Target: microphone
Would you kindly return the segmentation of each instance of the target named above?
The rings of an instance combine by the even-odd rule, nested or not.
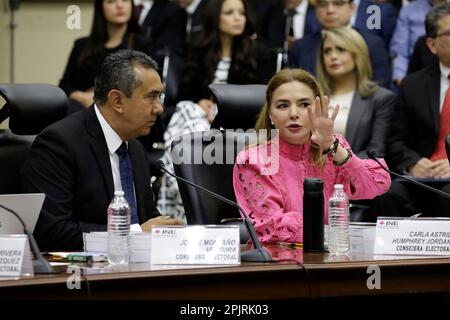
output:
[[[237,208],[241,212],[245,219],[243,220],[250,237],[253,243],[254,249],[241,252],[241,261],[252,262],[269,262],[273,261],[272,258],[265,248],[262,246],[259,240],[256,235],[255,231],[247,215],[241,207],[237,203],[230,200],[224,197],[194,183],[190,181],[178,176],[171,172],[166,169],[164,164],[162,160],[158,160],[156,163],[156,167],[157,167],[169,175],[177,179],[218,199]]]
[[[447,198],[450,198],[450,195],[438,189],[436,189],[420,182],[402,175],[394,172],[390,170],[386,167],[378,160],[377,156],[376,151],[372,150],[367,152],[367,154],[369,158],[377,162],[382,169],[383,169],[392,175],[405,180],[420,187],[424,188],[435,193]]]
[[[32,234],[26,227],[24,222],[20,216],[14,211],[0,204],[0,208],[1,208],[12,214],[19,220],[23,227],[24,232],[27,236],[30,244],[30,247],[35,259],[33,261],[33,269],[35,274],[46,274],[55,273],[55,272],[47,260],[43,258],[38,246]]]

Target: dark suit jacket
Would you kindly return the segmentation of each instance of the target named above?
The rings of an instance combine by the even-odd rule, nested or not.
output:
[[[86,110],[78,112],[46,128],[36,139],[33,145],[28,159],[24,166],[22,174],[24,191],[32,193],[41,191],[47,195],[35,229],[34,234],[39,245],[42,250],[63,250],[82,249],[82,233],[91,231],[106,230],[107,218],[107,208],[114,195],[114,186],[110,161],[106,141],[94,109],[92,106]],[[134,172],[134,180],[139,222],[142,223],[159,214],[154,205],[153,194],[150,187],[150,171],[146,151],[138,141],[132,138],[129,142],[129,149]]]
[[[357,15],[355,20],[354,27],[359,30],[363,30],[367,32],[370,32],[383,38],[385,42],[386,49],[389,49],[390,42],[397,22],[398,12],[393,5],[389,3],[385,3],[375,2],[368,0],[361,0],[358,6]],[[380,28],[369,29],[367,24],[368,20],[374,15],[374,12],[367,13],[367,8],[372,5],[378,6],[380,10]]]
[[[352,102],[347,123],[345,136],[355,154],[361,158],[368,158],[367,151],[373,150],[377,152],[377,155],[383,157],[386,149],[386,141],[391,124],[391,119],[397,103],[396,96],[389,90],[379,87],[375,93],[368,97],[363,98],[357,90],[355,93]]]
[[[190,42],[192,43],[199,35],[202,30],[202,20],[203,12],[205,8],[207,1],[208,0],[201,0],[196,9],[193,13],[191,17],[191,30],[190,35],[191,39]],[[185,10],[186,20],[187,22],[188,15],[187,17],[187,13]],[[185,25],[185,31],[186,29],[186,23]]]
[[[426,67],[439,62],[438,57],[431,52],[426,44],[426,35],[419,37],[415,44],[413,53],[409,61],[408,70],[407,74],[415,72],[420,70]]]
[[[440,70],[438,63],[407,76],[402,82],[400,88],[400,96],[401,100],[393,118],[392,133],[390,133],[387,158],[390,166],[400,172],[410,167],[423,157],[430,157],[433,153],[438,135],[440,115],[439,105],[440,95]]]
[[[184,11],[175,4],[167,0],[155,0],[142,25],[143,31],[146,38],[152,45],[151,52],[160,52],[167,48],[172,53],[180,55],[183,54],[185,39],[186,15]],[[160,54],[161,57],[155,56],[151,56],[161,64],[164,54]]]
[[[369,49],[369,57],[370,57],[373,74],[373,80],[384,87],[389,88],[391,80],[390,62],[388,53],[385,47],[383,39],[375,35],[365,31],[359,32],[366,42]],[[313,34],[307,35],[301,39],[295,41],[289,57],[289,66],[304,69],[315,75],[316,73],[316,60],[322,37],[321,30]]]
[[[284,13],[284,8],[281,1],[278,1],[277,3],[267,9],[258,33],[258,37],[262,38],[267,47],[272,48],[282,48],[285,40],[286,16]],[[314,33],[321,29],[320,25],[316,17],[314,9],[311,5],[308,5],[306,16],[304,31],[304,36],[310,34]]]

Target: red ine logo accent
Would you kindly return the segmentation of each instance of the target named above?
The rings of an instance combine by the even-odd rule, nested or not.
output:
[[[156,229],[155,232],[155,233],[159,234],[160,233],[160,229]]]
[[[379,224],[382,225],[384,225],[384,221],[382,219]]]

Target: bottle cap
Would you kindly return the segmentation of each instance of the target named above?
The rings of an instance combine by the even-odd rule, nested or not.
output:
[[[116,196],[124,196],[124,191],[115,191],[114,194]]]
[[[334,187],[336,189],[343,189],[343,184],[335,184]]]

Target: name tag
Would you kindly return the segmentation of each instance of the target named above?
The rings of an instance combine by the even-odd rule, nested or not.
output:
[[[374,254],[416,255],[450,255],[450,219],[442,218],[417,218],[413,219],[407,218],[395,218],[379,217],[377,221],[374,248]]]
[[[151,252],[151,264],[240,264],[240,258],[239,227],[231,225],[227,226],[221,226],[209,225],[207,226],[188,226],[184,227],[176,226],[155,227],[152,229]]]
[[[29,247],[28,239],[26,235],[0,235],[0,276],[16,277],[22,275],[33,275],[33,268],[31,260],[31,253]]]

